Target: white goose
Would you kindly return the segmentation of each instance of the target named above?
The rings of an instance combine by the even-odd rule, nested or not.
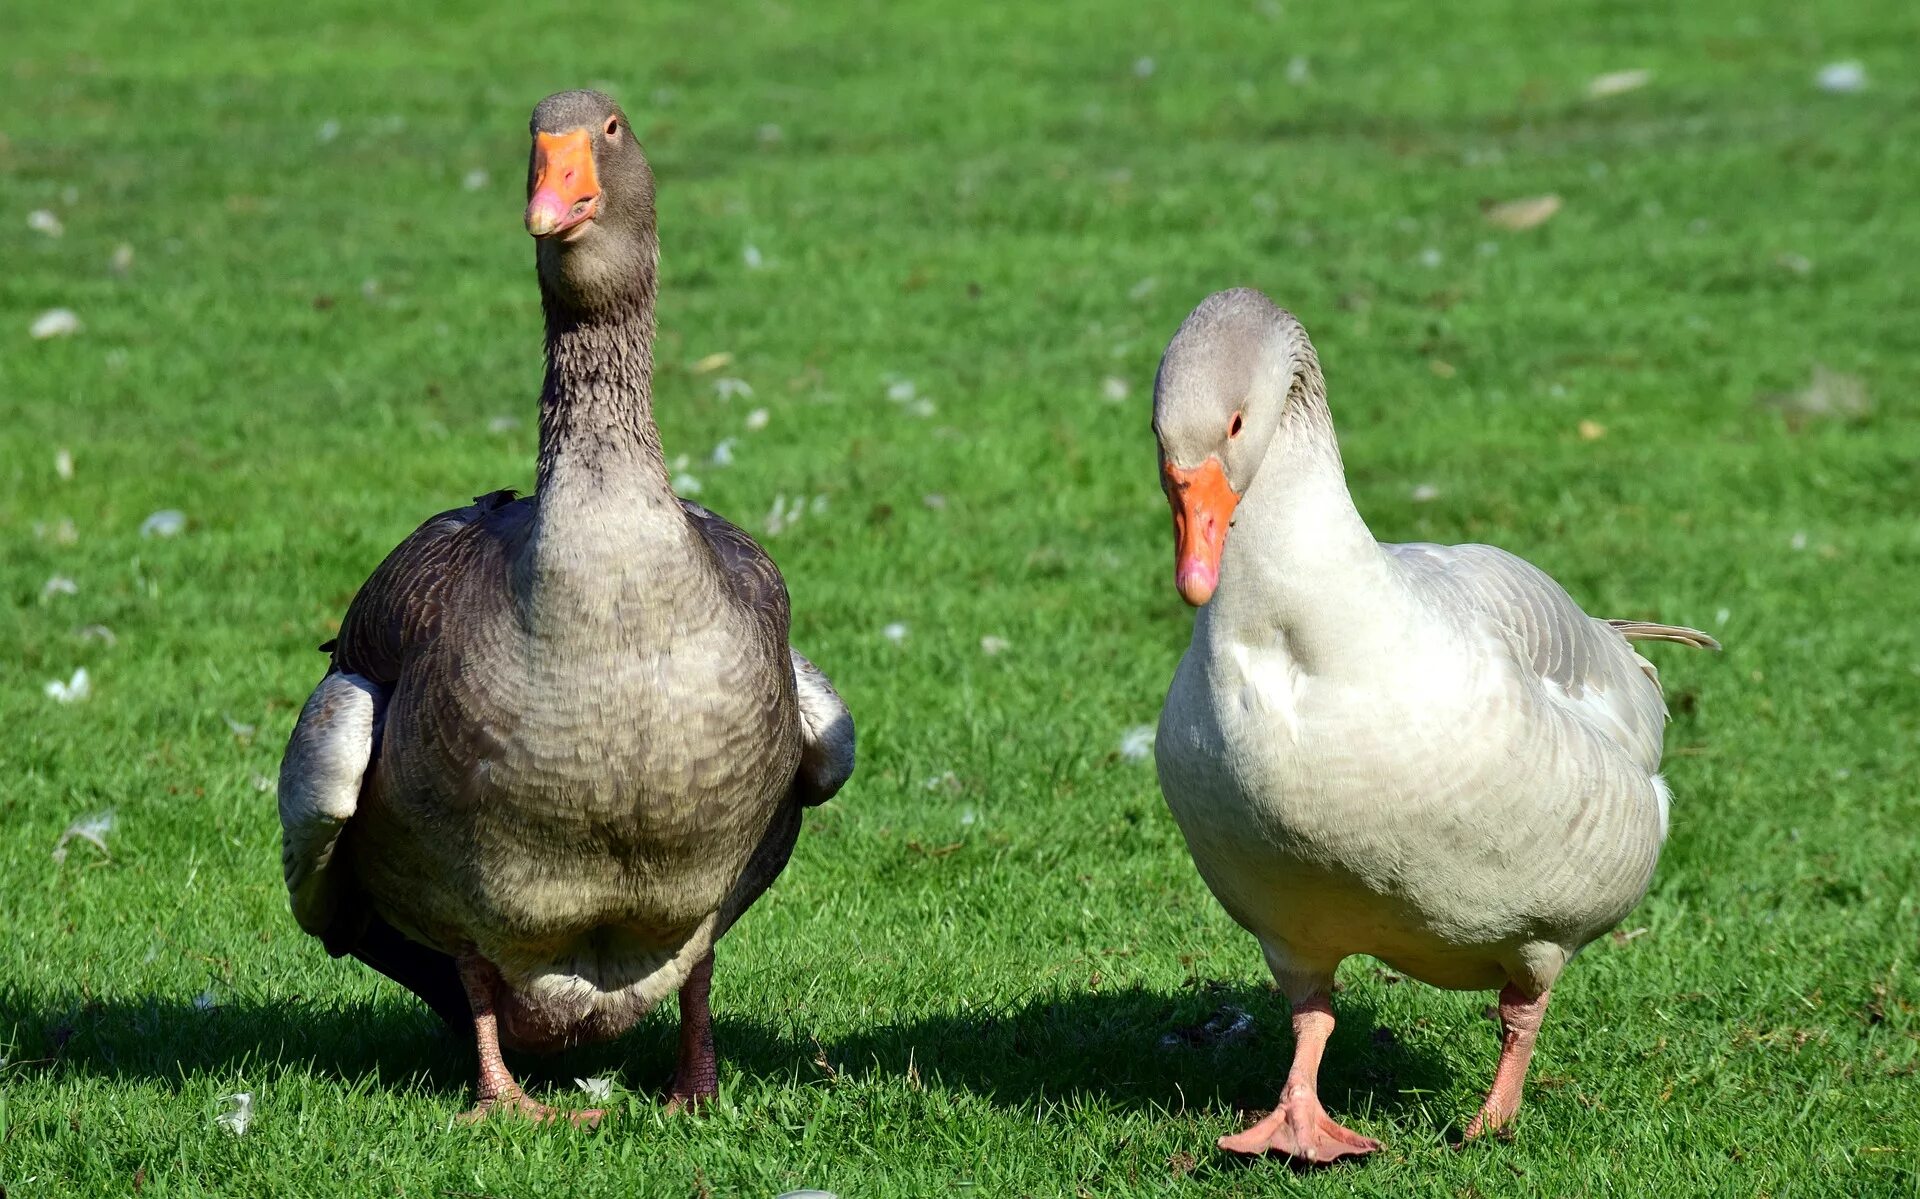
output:
[[[1338,963],[1365,953],[1435,987],[1499,990],[1503,1041],[1493,1086],[1466,1137],[1511,1123],[1551,987],[1570,958],[1624,917],[1646,892],[1667,829],[1669,792],[1658,772],[1665,710],[1655,670],[1628,643],[1641,638],[1717,648],[1711,637],[1688,628],[1591,619],[1541,570],[1495,547],[1378,544],[1350,500],[1315,353],[1300,322],[1255,290],[1213,294],[1186,319],[1165,353],[1156,384],[1154,426],[1177,535],[1177,589],[1200,610],[1159,724],[1156,752],[1161,788],[1205,881],[1233,918],[1255,935],[1294,1012],[1295,1056],[1277,1110],[1221,1147],[1321,1163],[1380,1147],[1331,1120],[1316,1095],[1318,1065],[1334,1022],[1328,999]]]

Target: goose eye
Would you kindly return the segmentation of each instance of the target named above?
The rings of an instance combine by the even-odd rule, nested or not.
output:
[[[613,137],[617,135],[620,128],[620,124],[618,118],[609,118],[604,131],[607,137]]]
[[[1242,412],[1236,411],[1231,418],[1228,434],[1229,439],[1237,438],[1241,434],[1243,427]]]

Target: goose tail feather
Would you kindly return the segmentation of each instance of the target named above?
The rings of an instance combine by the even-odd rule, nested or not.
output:
[[[1721,644],[1713,637],[1702,631],[1683,626],[1628,620],[1608,620],[1607,623],[1629,641],[1655,641],[1679,644],[1716,651],[1722,650]]]

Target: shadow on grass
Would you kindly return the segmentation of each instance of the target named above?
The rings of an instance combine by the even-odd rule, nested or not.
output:
[[[203,1007],[170,999],[90,999],[70,994],[36,995],[17,985],[0,990],[0,1044],[10,1044],[10,1074],[51,1070],[122,1080],[147,1079],[173,1084],[195,1075],[227,1076],[268,1066],[305,1067],[320,1075],[347,1080],[373,1079],[382,1086],[453,1084],[470,1074],[470,1043],[452,1033],[423,1006],[411,1000],[333,1005],[296,998],[275,1006],[244,1002]]]
[[[1287,1005],[1267,988],[1205,984],[1196,989],[1175,991],[1125,990],[1036,996],[995,1010],[930,1017],[872,1027],[820,1047],[808,1045],[800,1078],[821,1076],[820,1058],[848,1073],[905,1076],[911,1070],[928,1086],[958,1087],[1011,1105],[1089,1097],[1122,1110],[1271,1109],[1290,1063],[1293,1045]],[[1419,1092],[1443,1088],[1451,1081],[1445,1063],[1422,1048],[1411,1047],[1378,1026],[1371,1006],[1345,995],[1335,1003],[1339,1019],[1321,1074],[1321,1095],[1334,1111],[1397,1110],[1417,1102]],[[720,1052],[747,1069],[754,1056],[723,1046]]]
[[[957,1088],[1009,1105],[1089,1099],[1124,1110],[1265,1109],[1272,1105],[1292,1052],[1286,1004],[1268,989],[1210,984],[1175,991],[1127,990],[1035,996],[996,1007],[882,1023],[823,1043],[797,1028],[799,1013],[783,1013],[785,1024],[728,1013],[724,981],[716,989],[715,1037],[723,1071],[778,1085],[844,1075],[873,1079],[916,1077],[926,1088]],[[238,1003],[206,1009],[171,1000],[85,1000],[71,994],[37,995],[16,984],[0,992],[0,1042],[11,1045],[9,1073],[56,1070],[102,1077],[176,1083],[196,1075],[228,1076],[264,1066],[308,1069],[324,1077],[464,1095],[473,1082],[472,1044],[409,998],[341,1006],[293,999],[281,1004]],[[1442,1061],[1378,1028],[1372,1009],[1349,993],[1335,1004],[1340,1018],[1322,1073],[1322,1095],[1334,1112],[1398,1111],[1451,1081]],[[662,1089],[672,1072],[677,1022],[671,1003],[613,1045],[583,1047],[551,1058],[515,1057],[509,1062],[529,1085],[570,1085],[572,1077],[621,1068],[636,1089]]]

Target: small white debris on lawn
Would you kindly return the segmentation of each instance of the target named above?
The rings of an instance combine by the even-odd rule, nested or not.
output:
[[[728,467],[734,464],[734,447],[736,440],[730,437],[721,440],[713,449],[709,457],[710,464],[716,467]]]
[[[1151,56],[1142,56],[1133,63],[1133,74],[1138,78],[1145,79],[1151,77],[1156,69],[1156,62]]]
[[[43,692],[57,703],[69,704],[85,700],[90,696],[90,678],[86,669],[82,667],[75,670],[69,680],[63,682],[57,679],[46,682],[43,687]]]
[[[783,128],[777,123],[764,123],[758,127],[756,134],[758,140],[761,144],[768,145],[777,144],[784,139]]]
[[[380,294],[381,285],[378,279],[370,277],[363,279],[360,289],[364,299],[373,300]]]
[[[1716,610],[1715,618],[1717,626],[1725,626],[1730,619],[1731,615],[1730,609],[1723,607]]]
[[[83,641],[99,641],[109,647],[117,645],[117,638],[111,628],[102,624],[90,624],[79,629],[77,635]]]
[[[924,396],[913,400],[906,405],[906,411],[912,415],[923,418],[929,418],[936,414],[937,408],[933,400]]]
[[[109,260],[110,269],[116,274],[123,275],[130,270],[134,262],[135,252],[130,243],[123,242],[116,245]]]
[[[1440,491],[1435,485],[1428,483],[1422,483],[1413,487],[1411,491],[1411,500],[1416,503],[1425,503],[1433,501],[1439,497]]]
[[[751,397],[754,393],[752,386],[745,381],[735,377],[725,377],[715,380],[714,393],[722,402],[737,397]]]
[[[1588,82],[1587,95],[1592,99],[1603,99],[1631,92],[1645,86],[1651,81],[1652,73],[1649,69],[1629,69],[1605,73],[1594,77]]]
[[[745,428],[749,431],[758,431],[764,429],[770,421],[770,414],[767,408],[756,408],[749,413],[745,419]]]
[[[222,1097],[222,1101],[233,1105],[231,1109],[216,1116],[214,1123],[236,1136],[244,1136],[250,1127],[253,1098],[251,1093],[243,1092]]]
[[[673,491],[677,494],[683,496],[690,496],[699,494],[703,489],[700,480],[696,477],[689,473],[682,472],[675,475],[671,484]]]
[[[980,643],[980,649],[989,656],[996,656],[1010,648],[1011,643],[1005,638],[995,635],[982,636]]]
[[[74,821],[63,831],[52,852],[53,861],[64,862],[67,858],[69,842],[76,839],[92,844],[104,855],[110,856],[105,838],[114,827],[115,817],[112,808]]]
[[[223,719],[230,731],[236,738],[244,741],[252,738],[257,730],[254,724],[245,723],[237,720],[229,714],[223,713]]]
[[[930,792],[944,790],[960,790],[959,780],[953,771],[947,770],[936,776],[928,778],[923,785],[925,790]]]
[[[64,226],[56,214],[48,209],[36,209],[29,213],[27,219],[27,227],[31,230],[51,238],[58,238],[64,234]]]
[[[1110,375],[1105,377],[1102,382],[1102,394],[1107,401],[1117,403],[1121,402],[1127,399],[1130,393],[1130,386],[1124,378]]]
[[[978,819],[975,809],[967,808],[962,811],[959,822],[964,827],[970,827],[976,823]]]
[[[513,432],[521,427],[522,423],[521,418],[511,415],[498,415],[491,418],[488,423],[489,432],[496,434],[503,434]]]
[[[341,131],[341,125],[339,121],[334,119],[330,119],[323,122],[316,131],[316,139],[323,144],[332,142],[338,137]]]
[[[835,1192],[811,1188],[805,1188],[782,1193],[773,1199],[839,1199]]]
[[[163,509],[150,514],[140,525],[140,536],[147,538],[176,536],[184,530],[186,525],[186,517],[182,511],[171,509]]]
[[[75,595],[78,591],[77,583],[69,577],[56,575],[48,579],[43,586],[41,593],[42,600],[46,600],[58,595]]]
[[[1863,64],[1856,60],[1845,60],[1827,64],[1820,68],[1816,76],[1817,86],[1823,91],[1840,94],[1849,94],[1864,91],[1868,85],[1867,73]]]
[[[1489,206],[1485,212],[1485,218],[1494,225],[1512,231],[1526,231],[1543,224],[1559,211],[1563,203],[1559,194],[1550,194],[1522,198]]]
[[[33,523],[32,530],[36,539],[53,541],[57,544],[73,544],[77,539],[77,529],[70,518],[63,518],[53,523],[38,521]]]
[[[917,393],[916,385],[909,379],[901,378],[888,379],[886,396],[889,400],[898,403],[905,403],[913,399]]]
[[[486,188],[490,181],[490,175],[487,170],[480,168],[475,168],[470,170],[464,175],[462,183],[465,190],[477,192]]]
[[[275,780],[257,771],[252,773],[251,778],[252,785],[259,793],[267,793],[275,791],[277,787]]]
[[[932,510],[944,510],[949,504],[944,494],[938,493],[928,493],[921,498],[925,507]]]
[[[73,479],[74,473],[74,461],[70,450],[64,447],[57,450],[54,459],[54,466],[57,477],[64,481]]]
[[[80,320],[72,310],[64,308],[55,308],[44,312],[34,319],[29,328],[32,339],[42,340],[71,335],[78,332],[82,327]]]
[[[803,494],[789,497],[782,493],[776,496],[764,524],[768,536],[776,536],[797,524],[810,511],[815,515],[823,514],[828,508],[828,498],[824,495],[815,495],[811,500]]]
[[[580,1078],[576,1077],[574,1081],[579,1089],[590,1099],[596,1102],[603,1102],[609,1099],[612,1093],[613,1081],[605,1077]]]
[[[1420,252],[1419,260],[1422,265],[1431,269],[1439,267],[1444,262],[1444,254],[1436,247],[1427,247]]]
[[[1795,426],[1816,418],[1858,419],[1870,414],[1872,407],[1864,381],[1856,376],[1833,370],[1815,363],[1808,386],[1796,392],[1764,395],[1756,401],[1762,406],[1778,410]]]
[[[1141,725],[1128,730],[1123,736],[1119,745],[1119,752],[1127,761],[1145,761],[1152,756],[1156,730],[1154,725]]]
[[[906,623],[897,621],[886,624],[881,631],[884,638],[897,645],[903,643],[909,635],[910,629]]]
[[[1288,83],[1297,86],[1303,86],[1312,80],[1312,73],[1310,61],[1305,56],[1295,55],[1289,61],[1285,69],[1285,78]]]
[[[758,247],[750,243],[743,246],[742,253],[742,259],[746,268],[750,270],[760,270],[764,264],[764,258]]]
[[[1808,542],[1808,537],[1805,531],[1795,531],[1791,536],[1788,543],[1790,548],[1795,551],[1802,551],[1806,549]]]
[[[1161,1049],[1171,1049],[1183,1047],[1210,1048],[1235,1044],[1251,1037],[1254,1031],[1254,1020],[1250,1013],[1235,1005],[1224,1005],[1199,1027],[1180,1029],[1164,1034],[1160,1041]]]

